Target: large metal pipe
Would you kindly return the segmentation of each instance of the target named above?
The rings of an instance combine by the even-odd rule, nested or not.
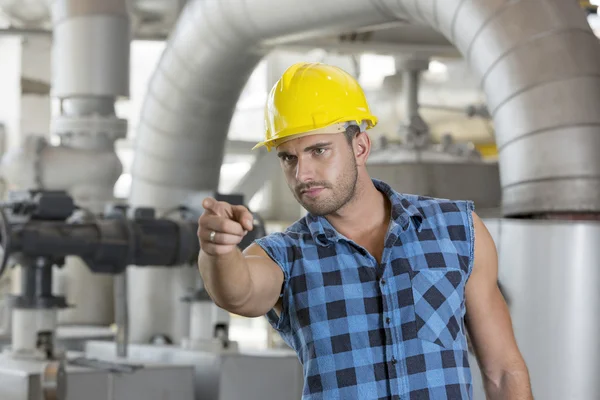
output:
[[[189,3],[178,24],[153,77],[141,116],[133,175],[131,199],[133,203],[169,207],[192,191],[213,190],[217,187],[226,136],[238,96],[252,70],[267,49],[262,44],[300,38],[302,34],[347,31],[363,26],[387,23],[394,19],[405,19],[435,27],[458,47],[482,82],[497,129],[505,215],[563,211],[600,211],[600,160],[595,155],[600,145],[600,135],[596,134],[600,121],[597,107],[600,102],[600,56],[598,42],[576,2],[557,0],[467,0],[438,0],[306,1],[299,3],[292,0],[279,1],[274,8],[269,0],[239,1],[237,6],[226,7],[216,0],[197,0]]]
[[[504,215],[522,215],[561,211],[600,211],[600,159],[596,155],[600,140],[597,130],[600,125],[600,53],[597,41],[577,3],[561,0],[331,0],[281,0],[275,3],[269,0],[240,0],[234,5],[217,0],[196,0],[189,2],[174,31],[151,81],[140,119],[132,178],[131,203],[170,209],[198,191],[212,191],[217,188],[228,129],[239,95],[256,64],[273,45],[316,35],[334,34],[403,19],[431,26],[443,33],[462,53],[481,80],[495,123],[499,152]],[[138,283],[129,290],[145,293],[132,294],[139,304],[151,304],[158,289],[166,286],[161,278],[146,269],[131,279]],[[132,331],[147,318],[154,313],[138,312],[139,321],[132,321]],[[135,335],[144,337],[141,327]]]
[[[457,46],[481,81],[496,128],[503,198],[504,215],[522,215],[563,211],[600,211],[600,162],[596,154],[600,146],[600,117],[596,111],[600,100],[600,53],[597,39],[590,28],[584,13],[575,2],[557,0],[485,1],[444,1],[442,6],[440,0],[418,1],[383,1],[393,11],[411,15],[413,19],[436,27]]]
[[[354,27],[394,21],[396,17],[385,13],[376,2],[360,0],[326,2],[286,0],[274,2],[268,0],[229,2],[205,0],[190,2],[182,14],[152,78],[143,109],[137,134],[136,154],[132,172],[133,177],[131,197],[132,204],[168,208],[181,202],[190,194],[199,191],[211,191],[217,188],[229,124],[238,98],[250,74],[268,49],[263,48],[263,41],[290,35],[306,36],[339,33]]]

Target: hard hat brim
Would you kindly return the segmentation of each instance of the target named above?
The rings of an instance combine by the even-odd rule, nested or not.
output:
[[[291,140],[303,137],[322,134],[336,134],[345,132],[348,122],[334,122],[336,123],[330,124],[325,127],[313,129],[279,138],[257,143],[252,149],[253,150],[264,146],[267,147],[267,151],[270,152],[272,148],[278,147],[280,145]],[[374,127],[378,122],[376,117],[372,116],[370,120],[365,120],[367,123],[365,129],[365,131]]]

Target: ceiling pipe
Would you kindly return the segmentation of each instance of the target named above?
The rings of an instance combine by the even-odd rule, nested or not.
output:
[[[395,16],[386,14],[376,2],[361,0],[326,2],[286,0],[274,2],[267,0],[237,2],[237,6],[226,5],[221,1],[189,1],[174,30],[151,81],[140,119],[132,175],[131,204],[146,205],[168,209],[184,201],[196,191],[214,191],[218,186],[220,172],[228,129],[239,96],[249,76],[265,53],[262,45],[265,40],[287,36],[289,40],[341,33],[349,28],[395,21]]]
[[[560,0],[443,0],[416,1],[412,0],[296,1],[280,1],[275,8],[269,0],[240,1],[237,7],[226,7],[216,0],[197,0],[189,3],[178,23],[151,82],[141,116],[132,179],[131,202],[169,208],[195,191],[213,190],[217,187],[227,132],[238,97],[248,77],[262,56],[265,42],[281,43],[284,39],[297,41],[304,37],[339,33],[363,26],[391,23],[392,19],[407,20],[435,27],[459,49],[481,81],[496,128],[505,215],[523,215],[561,211],[600,211],[600,158],[596,157],[600,144],[600,115],[597,111],[600,100],[600,54],[598,41],[588,24],[585,14],[576,3]]]

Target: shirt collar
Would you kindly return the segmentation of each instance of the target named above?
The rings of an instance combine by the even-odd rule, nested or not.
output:
[[[416,229],[419,229],[424,217],[417,207],[413,204],[403,195],[395,191],[387,184],[382,181],[375,179],[371,179],[377,189],[388,197],[391,203],[391,229],[397,226],[401,227],[403,231],[406,231],[412,223]],[[335,229],[325,217],[318,216],[308,213],[306,217],[307,224],[311,234],[316,243],[325,246],[332,242],[336,242],[345,237],[335,230]]]

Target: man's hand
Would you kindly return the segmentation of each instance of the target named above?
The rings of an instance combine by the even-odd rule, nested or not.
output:
[[[200,241],[201,250],[212,256],[224,255],[232,252],[241,241],[248,231],[253,230],[253,216],[246,207],[239,205],[234,206],[225,202],[219,202],[212,198],[206,198],[203,202],[204,212],[198,221],[199,225],[197,234]]]
[[[237,246],[247,232],[253,229],[253,217],[246,207],[240,206],[233,206],[225,202],[218,202],[212,198],[208,198],[203,201],[204,212],[199,219],[198,236],[200,241],[201,249],[198,259],[198,266],[205,288],[215,303],[222,308],[236,314],[249,317],[257,317],[263,315],[275,306],[279,298],[284,279],[283,272],[259,245],[251,244],[243,254]]]

